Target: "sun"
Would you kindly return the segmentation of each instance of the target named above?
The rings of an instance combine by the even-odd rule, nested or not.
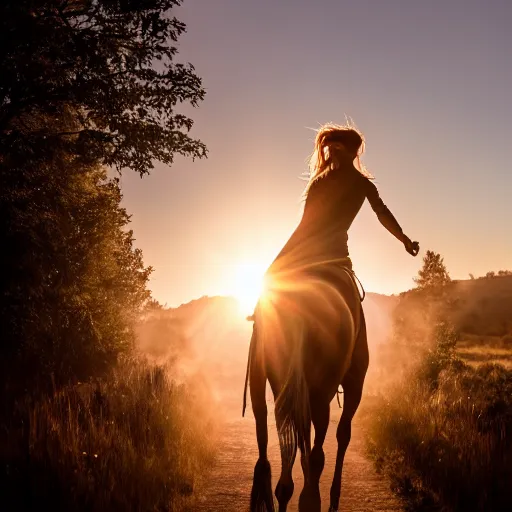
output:
[[[242,263],[235,266],[232,278],[232,289],[230,294],[234,296],[238,302],[241,315],[248,315],[252,314],[257,303],[263,291],[263,278],[266,270],[266,266],[258,263]]]

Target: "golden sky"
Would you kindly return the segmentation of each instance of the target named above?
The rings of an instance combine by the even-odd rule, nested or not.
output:
[[[300,196],[304,183],[300,180],[315,135],[311,129],[330,121],[343,123],[348,114],[368,138],[365,160],[383,199],[409,236],[421,243],[420,257],[413,259],[379,223],[369,205],[365,205],[349,233],[349,248],[356,272],[369,292],[396,293],[410,288],[426,248],[442,254],[453,279],[512,267],[512,238],[509,224],[512,218],[512,175],[508,152],[511,138],[512,101],[511,31],[512,3],[495,1],[401,2],[366,1],[347,3],[319,0],[314,2],[223,0],[188,0],[175,13],[189,28],[180,45],[180,59],[192,62],[203,79],[208,95],[197,110],[184,109],[196,122],[191,134],[205,141],[210,151],[208,160],[192,162],[179,157],[171,169],[158,164],[151,176],[142,179],[130,172],[122,175],[125,208],[132,214],[134,234],[148,264],[155,268],[150,285],[157,301],[173,306],[201,296],[227,293],[240,288],[244,268],[262,270],[271,262],[299,221],[301,211]]]

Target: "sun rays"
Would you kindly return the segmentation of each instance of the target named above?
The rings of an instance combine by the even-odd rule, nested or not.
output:
[[[233,274],[233,280],[230,292],[237,300],[239,305],[239,310],[241,315],[248,315],[252,314],[257,303],[264,290],[264,275],[266,270],[266,266],[262,264],[251,262],[236,264]]]

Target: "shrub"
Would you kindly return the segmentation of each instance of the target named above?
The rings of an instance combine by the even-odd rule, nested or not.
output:
[[[396,384],[378,399],[369,417],[369,449],[380,468],[390,476],[395,489],[408,496],[415,504],[436,503],[448,510],[481,511],[510,510],[512,506],[512,490],[509,485],[512,480],[512,372],[498,365],[483,365],[475,369],[458,362],[446,364],[437,377],[437,385],[433,387],[432,382],[418,377]]]

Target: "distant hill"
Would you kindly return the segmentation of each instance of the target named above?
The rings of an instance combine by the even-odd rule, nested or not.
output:
[[[216,357],[226,350],[226,341],[230,341],[228,352],[231,360],[241,347],[245,356],[252,329],[252,323],[246,321],[238,311],[238,304],[234,298],[217,296],[215,297],[203,297],[182,305],[177,308],[166,310],[168,315],[181,323],[188,336],[200,343],[204,340],[210,353],[214,349]],[[398,297],[379,294],[370,292],[366,294],[363,306],[365,313],[368,335],[370,345],[384,343],[390,332],[392,313],[398,301]]]
[[[504,336],[512,334],[512,276],[495,276],[476,279],[452,281],[444,290],[450,306],[450,310],[446,312],[447,319],[460,333],[481,336]],[[394,314],[406,326],[412,327],[416,331],[421,322],[425,322],[425,300],[423,294],[414,289],[400,295]]]
[[[470,334],[488,336],[503,336],[512,334],[512,276],[496,276],[462,281],[456,281],[453,285],[453,295],[457,302],[457,307],[454,313],[453,320],[456,327],[462,332]]]
[[[230,374],[235,367],[244,372],[252,330],[252,322],[248,322],[239,311],[238,304],[234,298],[221,296],[211,297],[205,296],[177,307],[154,311],[139,327],[138,332],[139,346],[141,351],[158,360],[178,359],[178,365],[185,366],[192,361],[198,366],[204,366],[217,373]],[[369,342],[370,346],[384,343],[391,330],[391,314],[399,298],[372,293],[368,293],[363,303],[366,319]]]
[[[233,346],[239,344],[242,334],[246,338],[250,325],[238,311],[238,304],[236,300],[230,297],[210,297],[204,296],[177,307],[158,310],[152,313],[144,323],[152,325],[151,336],[159,339],[143,340],[144,350],[149,351],[154,344],[160,345],[164,343],[170,351],[179,337],[180,345],[188,355],[193,353],[196,358],[206,355],[217,358],[224,358],[226,354],[233,355]]]

